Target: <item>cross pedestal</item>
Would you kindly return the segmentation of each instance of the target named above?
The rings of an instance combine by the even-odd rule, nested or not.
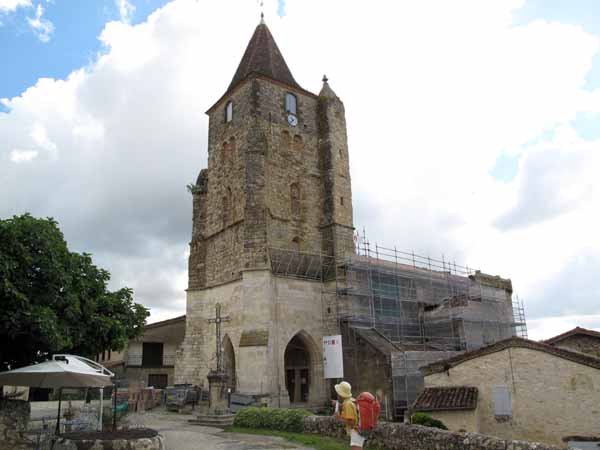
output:
[[[228,402],[227,390],[228,378],[227,374],[223,372],[211,371],[207,376],[209,384],[209,414],[220,415],[230,414]]]

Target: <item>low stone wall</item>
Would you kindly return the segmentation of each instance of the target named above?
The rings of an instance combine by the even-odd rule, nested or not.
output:
[[[473,433],[462,434],[423,426],[398,423],[384,423],[379,424],[372,433],[367,443],[367,448],[376,448],[388,450],[438,450],[442,449],[449,450],[558,450],[558,447],[537,443],[521,441],[509,441],[489,436]],[[341,438],[347,438],[343,424],[332,417],[310,416],[304,420],[304,432],[309,433]]]
[[[166,450],[163,436],[154,430],[150,429],[136,429],[132,430],[100,433],[89,432],[75,433],[67,433],[58,438],[54,447],[55,450]]]
[[[25,448],[23,439],[22,432],[26,430],[30,414],[30,407],[29,402],[17,400],[0,400],[0,450],[17,450]]]

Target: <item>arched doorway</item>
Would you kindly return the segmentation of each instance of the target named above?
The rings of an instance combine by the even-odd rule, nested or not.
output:
[[[231,392],[235,392],[236,388],[236,377],[235,356],[234,349],[231,341],[227,334],[223,339],[222,347],[223,355],[223,368],[228,377],[227,387],[231,388]]]
[[[310,376],[310,368],[311,364],[309,350],[305,342],[298,333],[290,341],[285,350],[284,357],[285,377],[286,387],[288,392],[290,403],[308,402],[311,381]]]

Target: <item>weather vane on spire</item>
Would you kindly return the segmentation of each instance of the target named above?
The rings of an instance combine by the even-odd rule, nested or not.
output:
[[[260,3],[261,14],[261,19],[260,24],[264,24],[264,14],[263,10],[264,4],[263,0],[261,0]]]

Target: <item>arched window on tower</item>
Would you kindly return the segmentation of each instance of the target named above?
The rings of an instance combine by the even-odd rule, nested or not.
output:
[[[292,183],[290,186],[290,193],[291,215],[300,215],[300,191],[299,187],[297,183]]]
[[[233,159],[235,159],[236,155],[236,142],[234,137],[231,137],[229,141],[229,147],[230,157]]]
[[[286,96],[285,102],[286,112],[296,115],[297,113],[297,99],[295,95],[291,93],[287,93]]]
[[[292,239],[292,250],[299,252],[301,249],[301,241],[299,237],[297,236]]]
[[[225,122],[227,123],[231,121],[232,121],[233,115],[233,104],[231,100],[227,102],[225,109]]]
[[[304,146],[302,138],[300,135],[295,135],[293,139],[293,145],[294,151],[298,152],[302,150]]]
[[[280,151],[283,153],[289,151],[291,144],[291,136],[289,132],[285,130],[284,129],[281,133]]]
[[[230,152],[230,147],[229,142],[225,141],[223,144],[222,149],[222,159],[223,163],[227,162],[230,158],[231,157]]]
[[[226,193],[223,197],[222,202],[222,211],[223,227],[226,227],[230,222],[232,218],[232,193],[231,188],[227,187]]]

